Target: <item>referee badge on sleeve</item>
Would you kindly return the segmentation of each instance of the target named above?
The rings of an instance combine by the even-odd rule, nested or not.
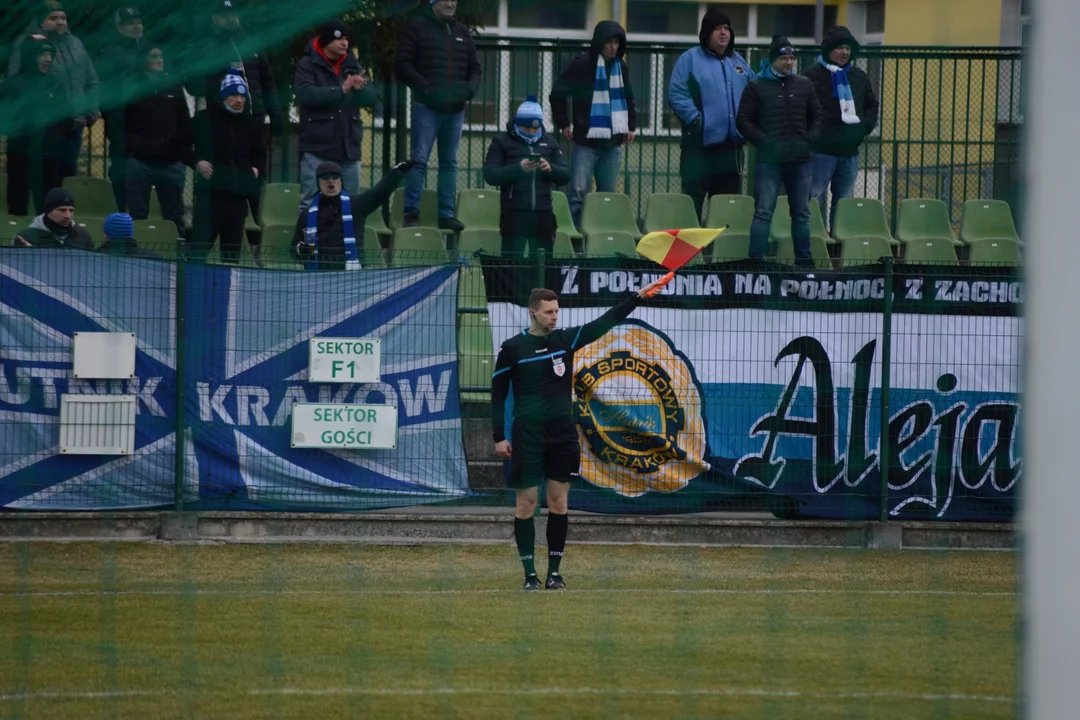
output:
[[[566,367],[564,363],[563,359],[560,355],[560,357],[553,357],[553,370],[558,377],[563,377],[566,371]]]

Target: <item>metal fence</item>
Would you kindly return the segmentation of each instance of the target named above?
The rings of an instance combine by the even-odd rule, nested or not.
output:
[[[869,75],[881,102],[880,121],[861,151],[857,195],[881,200],[894,230],[900,202],[907,198],[938,198],[947,202],[958,228],[964,200],[991,198],[1010,202],[1019,228],[1023,224],[1021,154],[1024,107],[1023,57],[1020,48],[956,48],[866,47],[857,62]],[[484,38],[477,42],[484,74],[479,93],[467,107],[465,129],[459,152],[458,189],[483,187],[482,167],[492,135],[504,130],[517,105],[530,93],[540,96],[551,128],[547,97],[561,70],[586,46],[579,42]],[[678,122],[669,108],[667,89],[674,63],[687,46],[679,44],[631,44],[628,53],[629,77],[638,105],[638,139],[625,150],[619,190],[630,195],[641,219],[650,192],[680,192]],[[370,185],[407,150],[410,98],[386,79],[379,81],[382,103],[371,113],[366,113],[362,155],[364,181]],[[294,136],[275,150],[270,176],[273,181],[296,182],[300,176]],[[105,176],[104,131],[98,124],[85,145],[83,171],[96,176]],[[752,47],[742,50],[755,69],[765,49]],[[806,69],[816,60],[815,52],[801,54],[799,68]],[[433,188],[437,171],[434,153],[426,181]]]

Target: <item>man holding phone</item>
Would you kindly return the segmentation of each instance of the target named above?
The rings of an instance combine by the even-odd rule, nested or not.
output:
[[[551,195],[553,187],[569,182],[569,168],[556,140],[545,132],[543,114],[535,96],[528,96],[508,125],[507,131],[496,136],[491,142],[484,167],[484,179],[487,184],[500,187],[501,207],[500,226],[503,256],[523,257],[527,248],[531,254],[540,248],[552,253],[556,228]]]

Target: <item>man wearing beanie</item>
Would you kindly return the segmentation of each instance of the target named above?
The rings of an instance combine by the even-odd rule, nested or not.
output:
[[[308,208],[299,215],[293,239],[293,257],[310,271],[361,270],[364,261],[363,230],[363,219],[384,205],[415,165],[410,161],[400,163],[373,188],[359,195],[342,192],[342,168],[336,163],[328,161],[320,164],[316,171],[319,187]],[[368,252],[378,252],[377,248],[367,248]]]
[[[861,48],[858,42],[846,27],[838,26],[825,31],[816,64],[803,74],[813,83],[823,111],[824,127],[821,137],[812,144],[812,181],[811,200],[818,202],[832,229],[839,199],[854,196],[859,164],[859,148],[865,137],[873,131],[878,121],[879,102],[866,73],[852,63]],[[830,187],[832,191],[831,210],[826,206]]]
[[[163,259],[157,253],[139,248],[134,237],[135,230],[133,218],[127,213],[113,213],[106,218],[103,225],[103,231],[104,239],[97,251],[105,254],[148,258]]]
[[[418,164],[407,182],[404,205],[404,223],[406,227],[415,226],[419,220],[420,201],[427,174],[427,166],[434,144],[438,141],[438,227],[456,233],[465,228],[454,216],[457,182],[457,154],[464,124],[464,108],[480,88],[481,68],[472,37],[467,27],[455,21],[458,0],[431,0],[407,25],[401,36],[394,65],[397,78],[412,90],[411,159]]]
[[[230,70],[221,83],[218,100],[194,116],[195,194],[191,251],[191,258],[197,262],[204,261],[219,236],[221,241],[220,258],[226,264],[238,264],[250,198],[260,191],[259,170],[266,162],[266,150],[262,122],[245,111],[248,93],[247,83],[238,71]]]
[[[75,199],[66,188],[58,187],[52,189],[45,195],[42,214],[35,218],[29,227],[19,232],[12,244],[17,247],[53,248],[67,248],[85,250],[93,250],[93,243],[87,229],[74,223]]]
[[[735,35],[728,17],[719,7],[710,7],[702,19],[698,46],[682,54],[673,68],[669,89],[671,107],[682,123],[680,170],[683,193],[693,198],[699,220],[707,196],[715,194],[739,194],[741,190],[743,145],[745,141],[735,126],[740,99],[753,74],[748,62],[734,49]]]
[[[812,83],[804,77],[793,74],[797,53],[785,36],[774,36],[769,51],[769,59],[761,62],[761,70],[744,92],[737,118],[737,129],[757,150],[754,187],[755,213],[751,226],[749,255],[751,259],[764,260],[767,249],[771,223],[781,185],[786,189],[792,223],[792,234],[796,264],[811,265],[809,200],[811,187],[810,144],[819,138],[822,130],[822,110]]]
[[[360,107],[374,107],[377,98],[370,79],[351,51],[347,25],[339,20],[333,20],[320,28],[318,36],[310,42],[306,55],[298,61],[295,68],[294,87],[300,117],[299,142],[301,173],[301,190],[300,211],[305,210],[318,190],[316,170],[321,163],[332,162],[340,164],[344,191],[357,194],[360,189],[362,123],[360,117]]]
[[[557,224],[552,205],[552,191],[555,186],[567,183],[570,176],[569,169],[556,139],[545,132],[542,110],[535,96],[530,96],[518,108],[505,133],[495,136],[490,144],[483,170],[485,183],[500,187],[502,252],[504,256],[522,257],[527,248],[532,255],[538,247],[552,253]]]

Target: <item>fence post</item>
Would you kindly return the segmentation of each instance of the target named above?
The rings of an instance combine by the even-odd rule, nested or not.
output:
[[[536,261],[536,275],[537,283],[535,287],[545,287],[546,250],[543,248],[538,248],[535,255]]]
[[[892,166],[891,170],[892,174],[890,210],[890,230],[895,238],[898,224],[897,210],[898,198],[899,193],[898,188],[898,181],[899,173],[898,169],[899,143],[894,140],[892,147]]]
[[[174,503],[176,512],[183,512],[186,456],[185,397],[185,380],[186,329],[185,325],[186,305],[186,270],[185,249],[181,247],[175,267],[176,276],[175,305],[176,309],[175,330],[176,373],[175,404],[176,402],[174,476]]]
[[[891,380],[891,332],[893,301],[893,259],[891,255],[883,257],[884,273],[884,293],[882,313],[881,400],[879,458],[881,476],[880,487],[880,522],[886,522],[888,518],[888,481],[890,472],[889,451],[890,386]]]

